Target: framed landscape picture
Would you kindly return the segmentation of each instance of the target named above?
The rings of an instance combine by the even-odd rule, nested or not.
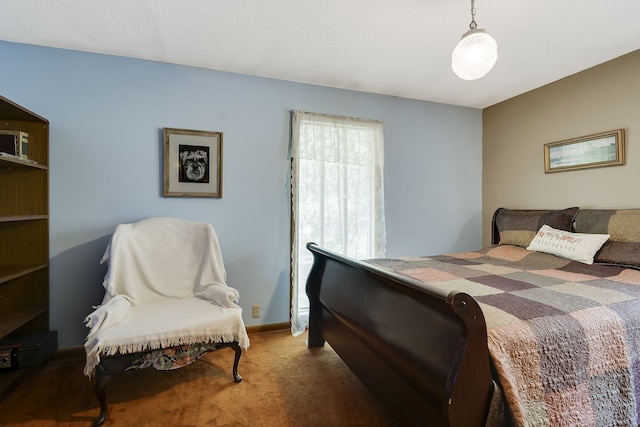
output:
[[[171,197],[201,197],[222,198],[222,150],[223,136],[222,132],[163,128],[164,150],[163,195]]]
[[[550,143],[544,145],[545,173],[566,171],[569,170],[621,165],[625,165],[625,139],[624,128],[612,131]]]

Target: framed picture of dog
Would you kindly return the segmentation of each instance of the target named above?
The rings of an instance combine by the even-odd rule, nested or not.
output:
[[[201,197],[222,198],[222,154],[223,134],[218,132],[169,128],[163,128],[164,152],[163,195],[173,197]]]

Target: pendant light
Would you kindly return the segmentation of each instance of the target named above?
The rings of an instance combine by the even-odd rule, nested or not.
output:
[[[483,29],[477,28],[477,24],[475,21],[475,0],[471,0],[471,13],[472,19],[470,25],[470,30],[463,34],[461,39],[455,48],[452,54],[452,68],[456,75],[462,79],[467,80],[475,80],[484,76],[491,70],[497,59],[497,42]]]

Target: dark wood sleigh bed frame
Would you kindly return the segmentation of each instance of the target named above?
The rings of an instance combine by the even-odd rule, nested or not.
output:
[[[310,301],[309,336],[308,343],[309,348],[323,346],[326,340],[347,365],[401,426],[423,425],[440,426],[485,426],[494,391],[485,320],[478,303],[468,294],[455,291],[447,292],[434,286],[384,270],[373,265],[344,257],[321,248],[312,242],[306,245],[314,257],[314,263],[305,287]],[[493,216],[492,243],[499,239]]]

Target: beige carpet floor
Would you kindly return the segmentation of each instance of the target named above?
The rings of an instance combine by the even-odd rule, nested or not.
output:
[[[129,372],[115,376],[107,387],[109,412],[105,426],[272,426],[276,427],[299,426],[393,426],[393,422],[370,394],[328,345],[322,348],[308,349],[306,345],[306,334],[296,337],[284,330],[251,334],[251,347],[243,353],[239,367],[243,381],[237,384],[232,381],[233,350],[224,349],[204,355],[198,362],[178,370],[161,372],[151,369]],[[0,426],[89,426],[100,411],[93,390],[93,383],[83,376],[84,357],[55,357],[38,369],[4,400],[0,404]]]

